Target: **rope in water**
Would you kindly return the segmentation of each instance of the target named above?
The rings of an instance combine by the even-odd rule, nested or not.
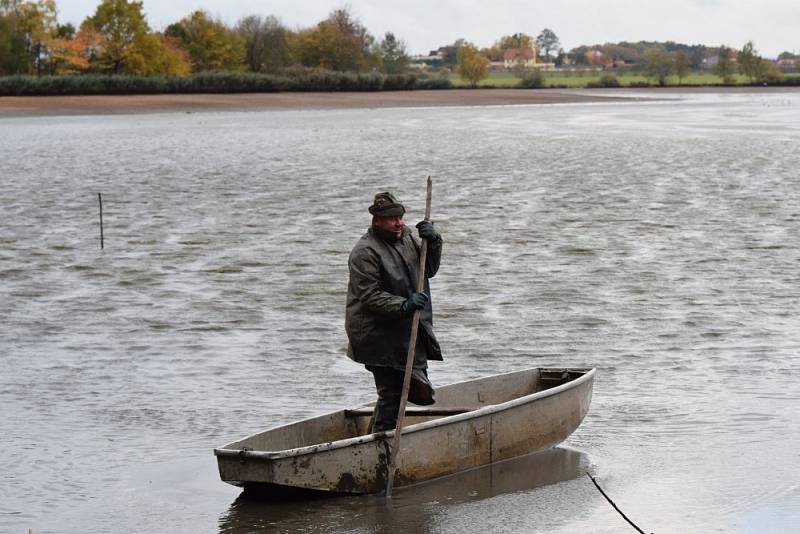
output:
[[[600,492],[618,513],[632,526],[641,534],[647,534],[628,518],[608,496],[602,489],[599,484],[596,480],[591,474],[587,472],[587,476],[589,477]]]

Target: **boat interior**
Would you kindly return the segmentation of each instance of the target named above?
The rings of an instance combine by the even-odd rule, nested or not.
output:
[[[443,418],[510,401],[558,386],[576,379],[590,370],[584,369],[543,368],[526,370],[471,380],[448,385],[437,388],[435,404],[422,407],[409,404],[406,410],[404,427],[427,421]],[[222,449],[277,452],[368,435],[374,402],[351,409],[337,411],[267,430],[227,445]]]

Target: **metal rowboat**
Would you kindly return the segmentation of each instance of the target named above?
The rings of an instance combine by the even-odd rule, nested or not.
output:
[[[409,407],[406,411],[402,450],[399,458],[394,487],[407,486],[552,447],[563,441],[579,426],[589,409],[595,369],[534,368],[437,387],[437,403],[428,407]],[[367,434],[373,404],[366,404],[352,409],[336,411],[263,431],[214,450],[222,480],[251,492],[273,497],[287,497],[299,494],[365,494],[382,492],[386,486],[388,451],[395,431]]]

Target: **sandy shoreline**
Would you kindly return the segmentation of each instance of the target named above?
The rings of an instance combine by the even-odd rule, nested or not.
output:
[[[125,95],[55,96],[34,96],[0,97],[0,118],[20,117],[204,112],[318,109],[354,109],[418,107],[525,105],[640,100],[643,96],[642,91],[649,93],[644,99],[669,98],[682,93],[710,94],[745,93],[798,92],[797,87],[759,87],[678,86],[665,88],[629,89],[636,94],[625,95],[627,88],[609,90],[555,89],[523,90],[519,89],[464,89],[368,92],[296,92],[274,93]]]
[[[515,105],[592,102],[622,99],[605,96],[596,96],[561,90],[535,90],[499,89],[457,90],[431,90],[386,92],[296,93],[200,94],[126,95],[0,97],[0,117],[23,117],[73,115],[130,114],[217,111],[246,111],[292,109],[336,109],[359,108]]]

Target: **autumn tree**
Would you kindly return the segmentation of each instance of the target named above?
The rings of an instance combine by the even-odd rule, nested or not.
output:
[[[613,61],[622,61],[626,63],[634,63],[641,60],[645,51],[640,52],[636,47],[633,47],[626,44],[617,44],[607,43],[597,48]]]
[[[759,77],[760,73],[761,59],[754,48],[754,45],[752,41],[748,41],[738,53],[737,60],[739,72],[746,76],[751,83]]]
[[[158,40],[156,45],[155,56],[151,58],[151,62],[149,70],[151,74],[157,74],[183,76],[190,74],[191,70],[190,56],[179,44],[176,40],[164,35],[154,35]]]
[[[90,52],[90,62],[92,69],[111,74],[152,75],[172,75],[185,74],[187,70],[184,54],[160,34],[151,32],[142,9],[142,2],[123,0],[102,0],[94,14],[86,19],[81,26],[81,32],[94,32],[99,38]]]
[[[559,39],[553,31],[545,27],[536,38],[536,42],[538,49],[544,51],[547,62],[550,62],[550,54],[551,50],[557,50],[560,45]]]
[[[11,7],[8,2],[0,2],[0,75],[9,75],[14,74],[29,73],[31,66],[29,57],[26,52],[24,38],[18,31],[18,16]]]
[[[775,66],[769,61],[759,56],[753,45],[752,41],[748,41],[738,53],[737,61],[739,72],[748,77],[750,83],[770,79],[781,78],[780,74]]]
[[[56,38],[71,39],[75,37],[77,32],[76,28],[70,23],[63,24],[57,24],[54,36]]]
[[[56,8],[54,0],[19,1],[9,0],[0,0],[0,74],[40,74],[44,73],[51,43],[57,33]]]
[[[482,55],[476,47],[470,43],[466,43],[459,48],[457,71],[462,79],[469,82],[472,87],[476,87],[479,81],[488,76],[490,62],[486,57]]]
[[[103,38],[102,49],[98,52],[97,65],[100,70],[115,74],[128,73],[139,73],[141,65],[144,61],[142,56],[145,50],[149,48],[144,42],[149,32],[149,28],[142,10],[142,2],[122,0],[103,0],[98,6],[94,14],[83,22],[82,29],[94,30]]]
[[[382,68],[383,72],[390,74],[402,73],[407,69],[410,59],[407,53],[405,44],[402,40],[398,40],[392,32],[387,32],[385,35],[378,48],[381,60]]]
[[[768,82],[776,82],[783,79],[783,73],[774,63],[761,57],[761,67],[758,79],[759,81]]]
[[[679,84],[681,84],[683,79],[688,75],[689,71],[689,59],[687,54],[683,51],[678,51],[674,53],[673,62],[673,66],[675,75],[679,78]]]
[[[591,63],[589,54],[590,50],[588,46],[584,45],[572,49],[567,53],[573,63],[576,65],[590,65]]]
[[[719,49],[716,63],[713,67],[713,73],[721,78],[725,84],[729,84],[735,81],[734,75],[736,71],[736,65],[733,56],[733,50],[730,48],[723,45]]]
[[[176,41],[182,49],[188,52],[193,71],[239,70],[243,67],[245,58],[245,46],[244,39],[220,21],[213,18],[205,10],[197,10],[178,22],[168,26],[165,33]]]
[[[55,35],[57,27],[55,0],[39,0],[35,2],[28,2],[22,5],[30,7],[26,11],[26,19],[27,25],[29,54],[33,63],[34,72],[38,75],[43,73],[49,52],[49,48]]]
[[[62,75],[77,74],[87,71],[90,67],[90,62],[93,51],[98,50],[102,42],[102,37],[95,31],[89,28],[85,28],[78,33],[71,36],[67,32],[65,37],[58,37],[54,39],[51,45],[49,70],[51,74]]]
[[[665,86],[668,78],[672,72],[674,66],[672,57],[663,48],[653,48],[645,52],[645,74],[649,77],[655,78],[660,86]]]
[[[362,24],[350,13],[349,9],[335,9],[326,20],[320,22],[314,27],[300,31],[293,39],[292,48],[293,54],[303,65],[337,71],[362,72],[368,70],[379,61],[375,48],[375,40]]]
[[[495,47],[502,51],[503,50],[523,48],[532,48],[534,45],[534,40],[531,36],[524,33],[514,33],[516,34],[501,37],[495,45]]]
[[[15,74],[18,68],[17,63],[18,56],[15,54],[13,26],[13,22],[5,14],[0,14],[0,76],[4,75]]]
[[[288,38],[288,31],[277,17],[271,15],[264,18],[256,14],[242,18],[237,24],[236,31],[243,41],[245,54],[245,62],[250,71],[257,72],[275,72],[291,64]]]
[[[782,74],[772,62],[760,56],[755,50],[752,41],[748,41],[738,54],[737,60],[739,72],[748,77],[750,83],[768,81],[775,81],[782,78]]]

